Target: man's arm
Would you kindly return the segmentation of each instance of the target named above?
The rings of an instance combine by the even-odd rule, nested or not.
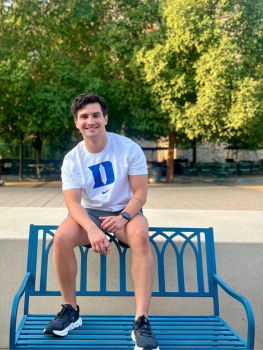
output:
[[[67,208],[70,215],[74,220],[88,232],[89,232],[90,228],[94,225],[93,221],[90,219],[88,214],[84,208],[81,204],[82,190],[83,189],[73,189],[65,190],[64,192],[64,196]]]
[[[87,233],[89,242],[91,243],[93,251],[98,252],[101,254],[107,255],[107,252],[105,248],[106,247],[110,253],[111,252],[110,243],[108,239],[104,233],[97,226],[90,218],[86,210],[81,204],[82,190],[77,188],[78,189],[74,189],[64,190],[64,196],[65,200],[68,211],[73,220],[83,227]]]
[[[133,196],[126,207],[123,211],[123,212],[127,212],[130,214],[131,218],[135,216],[143,206],[146,202],[147,198],[147,191],[148,175],[146,174],[144,175],[129,175],[129,182],[131,189],[133,193]]]
[[[144,175],[129,175],[129,183],[133,193],[133,196],[126,207],[122,212],[126,212],[129,213],[131,218],[132,218],[139,212],[142,207],[146,202],[147,198],[147,191],[148,175],[146,174]],[[100,217],[100,220],[103,220],[101,227],[106,230],[110,232],[115,232],[123,228],[128,221],[128,220],[124,218],[121,215],[116,217],[111,216],[106,218]]]

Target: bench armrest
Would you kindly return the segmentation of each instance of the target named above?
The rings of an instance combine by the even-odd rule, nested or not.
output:
[[[225,292],[238,301],[244,306],[247,316],[248,323],[247,344],[247,348],[250,349],[254,349],[255,328],[255,324],[253,312],[250,304],[247,299],[234,291],[215,274],[213,274],[213,278],[214,280]]]
[[[10,323],[10,349],[14,349],[15,347],[16,327],[17,313],[19,302],[25,291],[30,279],[30,274],[28,271],[25,276],[23,281],[19,289],[14,298],[13,304],[12,307]]]

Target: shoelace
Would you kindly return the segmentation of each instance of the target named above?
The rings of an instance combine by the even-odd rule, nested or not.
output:
[[[72,312],[72,310],[68,308],[63,304],[62,305],[61,303],[62,309],[57,315],[55,318],[55,320],[62,320],[65,315],[68,314],[70,315]]]
[[[151,337],[152,335],[152,330],[150,324],[146,318],[144,317],[146,316],[142,316],[141,318],[141,322],[138,324],[138,328],[141,335],[143,335],[147,337]]]

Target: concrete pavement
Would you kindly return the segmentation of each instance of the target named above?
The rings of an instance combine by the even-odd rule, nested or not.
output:
[[[236,182],[232,182],[227,185],[223,185],[206,182],[198,183],[190,183],[184,184],[180,183],[168,184],[163,183],[157,184],[148,184],[148,198],[144,209],[162,209],[217,210],[230,210],[259,211],[263,210],[263,176],[253,176],[255,177],[244,176]],[[0,186],[0,207],[35,207],[66,208],[60,182],[43,183],[39,182],[31,182],[24,185],[20,183],[15,183],[11,186]]]

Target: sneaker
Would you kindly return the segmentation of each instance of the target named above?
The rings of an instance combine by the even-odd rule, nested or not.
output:
[[[136,322],[135,320],[133,323],[132,340],[136,342],[136,344],[134,350],[149,350],[160,350],[158,344],[151,327],[149,320],[143,315],[143,316],[139,317]]]
[[[79,306],[77,306],[77,310],[76,310],[69,304],[62,305],[62,309],[53,320],[48,323],[44,330],[45,335],[46,334],[53,335],[62,337],[67,335],[69,331],[82,325],[82,320],[80,316],[79,315]]]

